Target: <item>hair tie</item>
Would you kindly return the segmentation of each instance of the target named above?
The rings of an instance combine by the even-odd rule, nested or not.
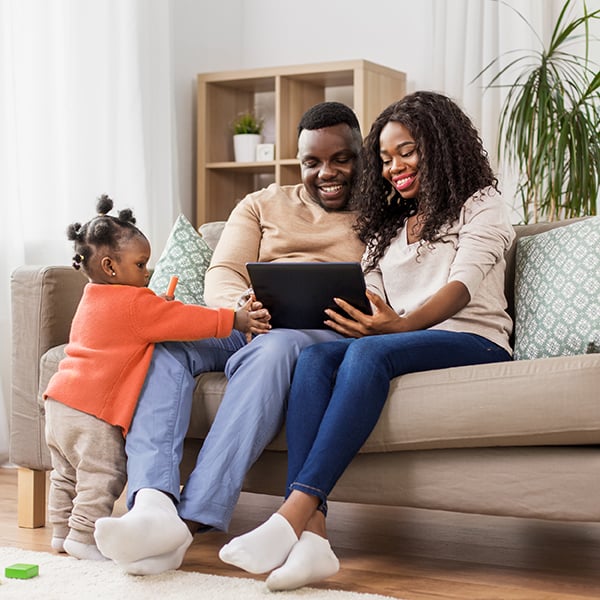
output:
[[[72,261],[73,259],[72,265],[75,270],[79,270],[81,268],[81,264],[84,260],[84,255],[78,253],[74,255]]]

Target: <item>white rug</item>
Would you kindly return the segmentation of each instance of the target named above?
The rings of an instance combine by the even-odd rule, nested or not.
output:
[[[112,562],[82,561],[63,555],[26,551],[16,548],[0,547],[0,600],[86,600],[93,598],[100,600],[147,600],[176,598],[180,600],[282,600],[292,598],[304,600],[391,600],[387,596],[363,594],[334,590],[320,590],[312,588],[304,588],[291,592],[270,592],[263,581],[241,578],[226,577],[183,571],[169,571],[160,575],[141,577],[126,575]],[[39,576],[26,580],[5,578],[5,568],[15,563],[38,564]]]

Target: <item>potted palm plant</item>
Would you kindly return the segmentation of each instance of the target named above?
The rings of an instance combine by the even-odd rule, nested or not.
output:
[[[264,124],[264,120],[256,115],[253,111],[247,111],[237,115],[232,124],[234,149],[234,157],[237,162],[254,162],[256,159],[256,147],[262,142],[262,132]]]
[[[508,87],[508,93],[502,106],[499,119],[498,155],[518,172],[517,190],[521,200],[525,222],[544,220],[550,221],[579,216],[596,214],[600,180],[600,76],[599,68],[589,60],[590,43],[599,41],[590,36],[589,29],[591,21],[600,19],[600,9],[589,11],[584,0],[582,16],[569,17],[572,0],[566,0],[554,26],[549,43],[545,48],[539,35],[533,31],[540,42],[541,50],[521,51],[494,75],[486,87]],[[499,55],[476,78],[480,78],[501,60]],[[502,2],[517,14],[533,30],[521,13],[506,3]],[[574,53],[571,49],[576,42],[582,50],[580,54]],[[514,77],[511,83],[504,83],[508,77]]]

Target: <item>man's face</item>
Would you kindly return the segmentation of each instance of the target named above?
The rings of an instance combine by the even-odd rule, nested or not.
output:
[[[327,210],[340,210],[345,208],[349,200],[360,145],[351,128],[347,124],[344,123],[316,130],[302,130],[298,140],[298,155],[301,165],[301,173],[302,181],[311,198]]]

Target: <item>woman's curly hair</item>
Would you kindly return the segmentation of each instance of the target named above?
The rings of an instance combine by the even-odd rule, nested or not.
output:
[[[134,235],[143,235],[139,229],[135,226],[136,220],[131,209],[120,210],[117,217],[108,214],[113,208],[113,200],[104,194],[98,198],[96,208],[98,215],[83,225],[77,222],[70,224],[67,228],[67,238],[74,243],[73,267],[78,270],[82,267],[86,270],[96,252],[101,248],[108,248],[117,252],[123,240],[129,239]]]
[[[354,192],[353,202],[359,212],[355,227],[360,239],[367,244],[367,270],[374,268],[408,217],[416,212],[420,215],[422,243],[432,242],[440,235],[442,228],[456,220],[465,201],[478,190],[492,185],[497,191],[498,182],[492,170],[480,136],[468,116],[450,98],[434,92],[418,91],[387,107],[374,122],[363,144],[360,163],[360,170]],[[418,156],[419,191],[417,201],[404,199],[382,176],[383,164],[380,154],[380,133],[388,122],[397,122],[406,127],[414,139]]]

